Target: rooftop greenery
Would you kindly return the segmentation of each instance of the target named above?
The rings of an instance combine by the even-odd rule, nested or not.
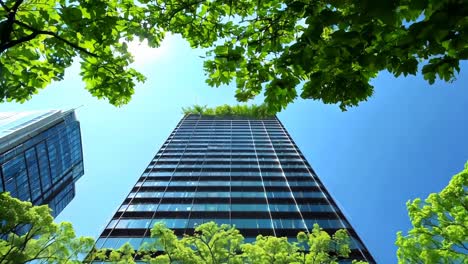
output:
[[[189,107],[182,108],[183,113],[187,115],[188,114],[195,114],[211,116],[234,116],[253,117],[262,118],[269,117],[273,117],[274,115],[268,108],[265,104],[257,105],[237,105],[231,106],[226,104],[215,107],[210,108],[210,107],[198,105],[197,104]]]

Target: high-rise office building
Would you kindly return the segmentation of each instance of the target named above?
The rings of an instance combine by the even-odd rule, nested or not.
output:
[[[229,116],[212,116],[188,114],[182,119],[148,166],[100,236],[96,244],[98,248],[117,248],[128,242],[136,249],[146,241],[150,241],[150,230],[155,223],[162,221],[178,235],[193,233],[194,226],[213,220],[217,223],[235,225],[241,232],[248,242],[252,242],[258,234],[280,236],[285,236],[294,240],[299,231],[310,231],[316,222],[327,231],[332,232],[343,228],[347,229],[352,239],[352,249],[351,258],[368,260],[371,264],[375,262],[358,236],[312,169],[279,120],[275,117],[260,119]]]
[[[83,174],[83,160],[80,129],[80,125],[76,118],[74,110],[65,111],[55,110],[47,111],[7,112],[0,112],[0,192],[7,191],[14,197],[22,200],[29,201],[36,205],[48,204],[52,211],[52,216],[57,216],[72,199],[75,195],[75,188],[74,184]]]

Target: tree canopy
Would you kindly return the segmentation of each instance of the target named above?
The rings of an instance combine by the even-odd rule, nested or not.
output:
[[[80,74],[85,82],[87,90],[93,95],[99,98],[107,98],[111,104],[120,105],[127,103],[133,94],[136,83],[144,81],[145,77],[134,69],[129,67],[132,57],[127,48],[127,43],[133,39],[146,40],[150,47],[157,47],[164,34],[158,28],[147,7],[134,4],[133,1],[120,0],[0,0],[0,102],[6,100],[23,102],[53,81],[63,80],[65,68],[70,67],[75,56],[80,57],[81,70]]]
[[[345,230],[338,230],[332,237],[316,224],[310,234],[301,232],[297,235],[298,243],[291,243],[284,237],[263,236],[259,235],[253,243],[245,243],[244,238],[236,228],[228,225],[218,225],[212,221],[196,226],[194,235],[186,235],[180,239],[162,223],[155,224],[151,231],[151,236],[155,238],[154,242],[143,244],[138,251],[133,250],[129,244],[125,244],[118,250],[103,249],[95,251],[89,255],[88,261],[95,260],[103,260],[118,263],[124,258],[126,263],[135,263],[133,258],[149,263],[168,264],[172,263],[197,264],[219,264],[224,263],[241,264],[245,263],[258,264],[320,264],[337,264],[339,259],[347,259],[350,253],[350,238]],[[353,260],[352,263],[363,264],[367,262]]]
[[[275,115],[264,105],[237,105],[231,106],[226,104],[215,107],[209,108],[206,106],[197,105],[189,106],[191,107],[182,108],[183,114],[193,114],[213,116],[215,115],[222,116],[237,116],[257,118],[271,117]]]
[[[423,201],[419,198],[412,201],[408,201],[407,205],[409,216],[413,227],[406,236],[401,232],[397,232],[397,239],[396,244],[398,247],[397,255],[399,263],[466,263],[468,254],[468,163],[466,163],[464,170],[452,178],[448,185],[439,193],[432,193]]]
[[[295,99],[299,93],[302,98],[320,100],[325,103],[338,104],[342,110],[366,100],[373,94],[374,87],[368,82],[384,69],[397,76],[418,73],[418,66],[426,79],[431,85],[437,77],[446,81],[452,81],[459,70],[459,60],[468,59],[468,8],[464,0],[409,0],[395,1],[391,0],[373,1],[364,0],[354,1],[340,0],[318,1],[284,0],[286,1],[237,1],[233,4],[225,3],[224,9],[227,14],[235,13],[239,19],[226,22],[223,41],[215,42],[205,65],[210,85],[226,84],[235,79],[237,87],[236,97],[240,101],[249,100],[264,91],[265,101],[270,108],[276,111],[280,111]],[[202,4],[191,12],[187,10],[187,17],[198,17],[202,15],[217,17],[216,12],[210,12],[211,3],[205,9]],[[202,42],[194,33],[184,36],[194,43]],[[213,22],[200,20],[208,27]],[[302,87],[300,94],[296,88]]]
[[[94,247],[94,239],[87,237],[76,237],[71,224],[67,222],[57,224],[53,222],[53,218],[47,205],[38,206],[34,206],[29,202],[21,201],[10,196],[8,192],[2,192],[0,196],[0,264],[25,263],[37,261],[33,263],[81,263],[82,254],[87,254]]]
[[[81,74],[88,90],[95,96],[108,99],[113,105],[120,105],[129,101],[137,82],[144,81],[144,76],[128,66],[133,60],[127,49],[127,43],[134,39],[147,40],[150,47],[157,47],[166,32],[180,34],[195,48],[199,47],[209,49],[204,64],[209,86],[217,86],[235,81],[237,87],[236,98],[243,103],[264,92],[267,108],[276,112],[284,108],[298,96],[339,105],[342,110],[368,99],[375,89],[369,82],[381,71],[387,70],[396,76],[421,73],[431,85],[437,78],[447,81],[453,81],[459,69],[459,61],[468,59],[468,7],[464,0],[388,0],[374,1],[326,0],[322,1],[284,0],[255,1],[249,0],[141,0],[137,2],[126,0],[0,0],[0,100],[24,101],[54,80],[63,80],[64,69],[71,65],[73,57],[80,56]]]

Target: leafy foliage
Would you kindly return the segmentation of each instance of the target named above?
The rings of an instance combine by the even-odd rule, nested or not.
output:
[[[266,105],[249,105],[251,106],[245,105],[237,105],[233,106],[227,105],[223,105],[212,108],[208,108],[207,106],[195,105],[186,108],[182,108],[183,114],[193,114],[213,116],[215,115],[222,116],[234,116],[255,117],[260,118],[271,117],[275,115],[270,111]]]
[[[409,214],[413,227],[406,236],[398,231],[396,244],[399,248],[397,254],[399,263],[466,263],[468,252],[468,163],[466,163],[464,170],[452,178],[448,185],[439,193],[431,193],[424,202],[419,198],[412,201],[408,201],[407,206]]]
[[[0,0],[0,97],[4,100],[24,101],[54,80],[63,80],[64,69],[70,66],[74,56],[81,57],[81,74],[88,90],[95,96],[108,99],[114,105],[126,104],[133,93],[136,83],[145,80],[140,73],[129,67],[132,58],[127,49],[127,43],[135,38],[148,41],[149,46],[157,47],[166,32],[180,34],[194,47],[209,48],[204,66],[208,76],[207,82],[211,87],[235,81],[237,86],[236,97],[241,102],[248,101],[264,91],[266,103],[271,111],[278,112],[298,97],[299,91],[302,98],[321,100],[325,103],[338,104],[342,110],[368,99],[373,94],[373,86],[368,83],[381,71],[386,70],[397,76],[417,73],[419,68],[427,81],[432,84],[438,78],[451,82],[459,70],[459,61],[468,59],[467,20],[468,6],[464,0],[385,0],[375,1],[325,0],[321,1],[289,0],[254,1],[250,0],[148,0],[133,1],[125,0]]]
[[[135,83],[144,81],[144,76],[128,66],[132,61],[132,57],[127,48],[127,43],[135,38],[142,40],[147,40],[149,46],[154,47],[158,46],[163,35],[155,25],[155,21],[150,17],[147,7],[135,5],[133,1],[121,0],[0,0],[0,102],[6,100],[23,102],[53,81],[63,80],[65,69],[71,66],[74,57],[79,56],[81,60],[81,75],[90,93],[99,98],[107,98],[113,105],[119,105],[127,103],[134,91]]]
[[[26,263],[35,260],[35,263],[81,263],[79,260],[80,255],[88,252],[93,248],[94,240],[88,237],[76,237],[71,224],[66,222],[55,224],[50,214],[50,210],[47,205],[39,206],[32,206],[30,202],[24,202],[10,196],[6,191],[0,194],[0,210],[1,214],[0,223],[0,264],[19,263]]]
[[[298,238],[299,243],[289,243],[286,238],[259,235],[254,243],[244,243],[244,238],[236,228],[225,225],[219,226],[213,222],[208,222],[197,227],[193,236],[186,235],[180,239],[162,223],[155,224],[151,231],[152,237],[156,238],[155,242],[143,244],[134,257],[149,263],[167,264],[171,263],[216,264],[226,263],[239,264],[245,263],[266,264],[274,263],[279,264],[299,263],[306,264],[336,264],[339,258],[347,258],[350,252],[349,243],[349,238],[345,230],[339,230],[331,237],[316,224],[311,234],[299,233]],[[130,244],[126,244],[120,249],[112,251],[105,249],[94,252],[89,260],[105,260],[115,263],[120,263],[121,259],[112,259],[112,256],[121,255]],[[367,263],[362,261],[353,261],[353,263],[360,264]],[[125,263],[136,263],[127,258]],[[308,249],[303,248],[306,244]]]
[[[459,61],[468,58],[467,18],[468,8],[464,0],[410,0],[394,1],[390,0],[374,1],[363,0],[355,1],[337,0],[325,1],[283,0],[257,1],[199,1],[195,0],[177,1],[164,1],[170,8],[164,11],[170,15],[168,31],[180,33],[195,47],[211,47],[204,66],[208,76],[207,83],[212,86],[227,84],[235,79],[237,86],[236,98],[240,101],[246,101],[255,97],[264,90],[265,100],[271,110],[280,111],[297,97],[297,87],[302,86],[301,98],[321,100],[325,103],[339,104],[342,110],[355,105],[373,95],[373,86],[368,82],[384,69],[397,76],[417,73],[419,64],[423,63],[422,72],[431,85],[437,77],[446,81],[452,81],[459,70]]]

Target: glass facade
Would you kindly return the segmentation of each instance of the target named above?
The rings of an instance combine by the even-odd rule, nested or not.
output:
[[[136,250],[143,243],[149,240],[151,227],[157,222],[163,222],[178,235],[193,233],[194,227],[208,221],[233,225],[240,230],[249,243],[259,234],[279,236],[285,236],[294,241],[298,231],[310,231],[316,222],[327,231],[333,232],[342,228],[347,229],[352,239],[352,253],[350,257],[375,262],[351,226],[328,193],[277,117],[265,119],[250,119],[234,117],[187,115],[182,119],[150,163],[102,233],[97,242],[98,248],[117,248],[128,241]]]
[[[21,120],[15,120],[15,126],[8,125],[8,130],[3,130],[5,137],[0,138],[0,144],[2,148],[0,152],[0,191],[8,191],[14,197],[31,202],[36,205],[48,204],[54,216],[58,215],[73,198],[75,194],[74,182],[84,174],[80,126],[73,111],[62,112],[57,110],[52,110],[40,115],[36,114],[27,119],[27,116]]]

